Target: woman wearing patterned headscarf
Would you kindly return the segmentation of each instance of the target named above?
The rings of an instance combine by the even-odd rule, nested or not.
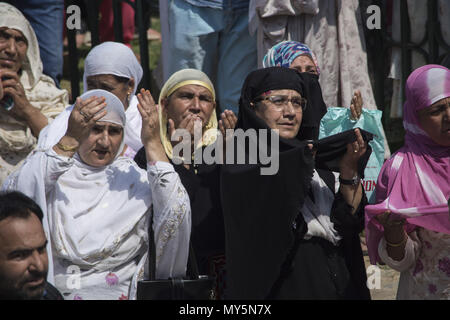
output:
[[[315,53],[306,45],[296,41],[283,41],[272,47],[263,58],[263,67],[268,67],[277,66],[295,69],[301,72],[306,72],[320,76],[320,69]],[[361,114],[363,102],[360,91],[356,90],[353,95],[350,106],[351,113],[353,119],[358,119]]]
[[[404,110],[405,145],[390,158],[384,165],[379,176],[376,188],[376,205],[366,206],[366,234],[371,264],[382,262],[401,272],[397,296],[398,299],[450,299],[450,226],[448,202],[450,195],[450,70],[440,65],[427,65],[414,70],[406,82],[406,100]]]
[[[0,186],[8,175],[18,168],[30,152],[35,148],[37,139],[42,129],[60,113],[68,103],[68,95],[66,90],[58,89],[52,79],[42,73],[42,64],[39,53],[39,48],[36,36],[31,26],[22,13],[14,7],[5,3],[0,3],[0,84],[3,88],[4,96],[1,102],[0,113]],[[14,107],[8,111],[2,106],[6,99],[13,99]]]

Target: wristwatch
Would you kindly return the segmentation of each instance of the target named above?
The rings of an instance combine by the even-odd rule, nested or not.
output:
[[[350,185],[355,186],[359,184],[360,182],[360,177],[357,175],[352,178],[353,179],[347,180],[349,179],[342,179],[339,175],[339,180],[340,184],[346,185]]]

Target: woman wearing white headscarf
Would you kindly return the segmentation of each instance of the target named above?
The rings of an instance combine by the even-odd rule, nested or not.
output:
[[[0,82],[6,97],[8,96],[14,100],[14,107],[9,111],[0,107],[0,184],[15,170],[35,147],[38,135],[43,127],[60,113],[68,103],[68,96],[67,91],[58,89],[52,79],[42,73],[43,68],[39,53],[37,38],[31,26],[24,16],[14,7],[5,3],[0,3],[0,76],[2,80]]]
[[[54,284],[67,299],[119,299],[134,298],[135,288],[131,281],[141,279],[146,255],[148,218],[153,207],[153,226],[155,235],[157,278],[163,278],[184,276],[186,269],[191,222],[189,198],[173,166],[169,163],[159,137],[158,117],[155,105],[148,90],[138,94],[139,111],[142,116],[142,139],[149,160],[147,172],[141,169],[129,158],[120,156],[124,145],[124,132],[126,118],[122,103],[115,95],[103,90],[90,90],[78,98],[70,115],[65,135],[51,148],[44,151],[37,151],[27,159],[19,172],[14,175],[6,185],[7,189],[18,189],[46,203],[46,221],[52,247]]]
[[[114,42],[105,42],[91,49],[84,62],[84,72],[83,79],[84,91],[96,89],[102,89],[110,92],[116,95],[122,102],[126,111],[127,125],[125,129],[125,143],[126,147],[124,151],[125,155],[132,158],[135,154],[142,146],[140,135],[142,123],[137,107],[138,100],[135,95],[137,87],[142,78],[143,72],[142,68],[132,50],[122,43]],[[66,129],[69,116],[73,106],[70,106],[48,126],[42,130],[38,143],[38,148],[47,149],[52,147],[64,134]]]

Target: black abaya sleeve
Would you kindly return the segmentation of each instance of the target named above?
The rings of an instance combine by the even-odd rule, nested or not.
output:
[[[342,238],[340,243],[343,249],[343,252],[346,264],[356,292],[348,293],[348,298],[355,299],[370,299],[370,292],[366,286],[367,278],[363,254],[361,247],[360,238],[359,234],[364,230],[364,209],[367,204],[367,198],[363,188],[363,193],[361,201],[357,209],[353,215],[351,212],[352,208],[344,199],[340,192],[336,194],[332,209],[330,218],[339,234],[340,234]]]
[[[335,228],[342,237],[350,237],[355,234],[359,234],[364,228],[364,209],[367,204],[367,198],[365,194],[364,189],[362,189],[363,194],[362,195],[361,201],[357,209],[354,214],[351,213],[352,207],[346,202],[344,198],[340,192],[337,193],[334,200],[331,212],[331,220],[334,224]]]

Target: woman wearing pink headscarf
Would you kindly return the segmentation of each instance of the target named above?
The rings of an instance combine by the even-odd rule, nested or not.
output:
[[[450,223],[448,201],[450,194],[450,70],[440,65],[427,65],[415,70],[409,77],[406,84],[406,99],[404,110],[405,145],[392,156],[384,165],[379,176],[376,191],[376,205],[366,206],[366,234],[370,259],[371,263],[383,262],[401,273],[397,295],[397,299],[450,299]]]

